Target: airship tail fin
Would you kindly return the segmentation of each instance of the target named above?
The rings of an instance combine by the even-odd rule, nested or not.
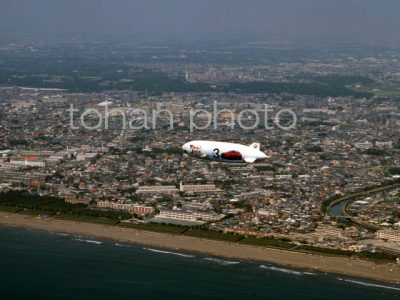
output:
[[[253,143],[250,145],[248,146],[251,147],[253,149],[261,150],[260,149],[260,143]]]

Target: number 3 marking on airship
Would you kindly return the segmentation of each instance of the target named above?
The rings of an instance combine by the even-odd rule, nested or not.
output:
[[[215,159],[219,159],[220,157],[219,152],[221,151],[217,148],[213,150],[214,154],[213,156]]]

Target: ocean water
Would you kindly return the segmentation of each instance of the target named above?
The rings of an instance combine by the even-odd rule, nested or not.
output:
[[[0,291],[1,299],[156,299],[338,299],[400,299],[400,287],[383,283],[372,282],[367,280],[287,268],[254,262],[237,261],[199,255],[178,250],[172,251],[136,245],[124,244],[76,236],[63,235],[37,231],[0,227]]]

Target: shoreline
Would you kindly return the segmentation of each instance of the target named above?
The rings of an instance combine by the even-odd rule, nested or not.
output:
[[[286,267],[312,270],[316,271],[348,276],[395,284],[400,284],[400,264],[384,262],[378,263],[374,261],[362,260],[345,257],[322,255],[311,253],[305,253],[271,248],[240,244],[229,242],[185,236],[154,232],[116,226],[57,219],[50,218],[43,220],[38,219],[33,216],[3,212],[0,212],[0,226],[15,227],[75,235],[79,235],[136,244],[144,245],[173,250],[179,250],[232,259],[247,260],[274,264]]]

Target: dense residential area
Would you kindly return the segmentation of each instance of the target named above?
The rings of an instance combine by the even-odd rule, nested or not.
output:
[[[398,71],[400,58],[394,50],[376,50],[363,56],[359,53],[347,54],[334,52],[322,58],[303,56],[299,59],[268,55],[268,45],[256,45],[267,49],[264,55],[246,55],[254,53],[254,45],[243,45],[242,60],[232,59],[226,53],[230,47],[205,54],[199,45],[186,49],[171,47],[163,50],[151,44],[142,49],[138,44],[118,49],[133,61],[117,55],[107,72],[99,73],[100,55],[113,50],[81,47],[78,55],[94,55],[92,64],[86,65],[64,61],[61,69],[56,68],[60,51],[39,43],[27,44],[11,44],[0,49],[0,69],[2,73],[0,92],[0,210],[30,211],[42,218],[61,216],[72,218],[107,219],[130,226],[189,228],[200,228],[231,237],[266,238],[288,243],[289,247],[304,246],[342,251],[400,254],[400,189],[396,184],[400,174],[400,134],[400,79]],[[195,139],[227,141],[248,145],[258,141],[269,159],[251,164],[226,164],[191,158],[182,152],[181,145]],[[9,66],[18,59],[23,59],[29,76]],[[43,53],[55,56],[46,64],[40,64]],[[380,186],[389,187],[376,192],[356,194]],[[21,194],[14,196],[15,191],[35,197],[22,202]],[[344,203],[339,200],[352,194],[359,195]],[[339,199],[337,207],[330,204]],[[70,53],[78,50],[75,44]],[[54,199],[46,202],[41,197]]]

